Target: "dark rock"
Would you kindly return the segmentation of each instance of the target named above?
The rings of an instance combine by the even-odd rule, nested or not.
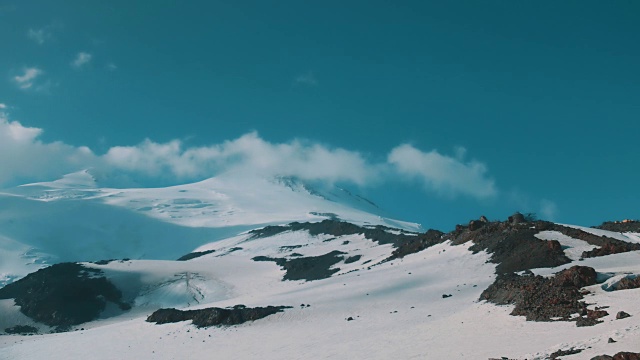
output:
[[[444,294],[443,293],[442,298],[448,298],[452,296],[451,294]]]
[[[191,320],[194,325],[198,327],[221,326],[228,326],[241,324],[250,321],[254,321],[279,312],[292,307],[286,306],[270,306],[264,307],[248,308],[243,305],[230,308],[218,308],[214,307],[210,308],[194,310],[185,310],[183,311],[172,308],[166,309],[160,309],[151,314],[146,320],[148,322],[154,322],[158,324],[172,323]]]
[[[205,250],[207,251],[194,252],[184,255],[177,259],[177,261],[185,261],[200,257],[205,255],[210,254],[215,252],[215,250]]]
[[[608,338],[608,343],[616,343],[616,341],[611,338]]]
[[[624,352],[619,352],[613,356],[613,360],[640,360],[640,353]]]
[[[594,226],[594,228],[616,232],[640,232],[640,221],[636,220],[625,220],[621,221],[613,221],[605,222],[598,226]]]
[[[580,288],[596,284],[596,280],[597,274],[595,270],[591,267],[579,266],[574,266],[561,272],[560,272],[555,275],[554,279],[554,283],[560,286],[569,287],[575,287]]]
[[[585,258],[604,256],[619,253],[640,250],[640,244],[636,243],[631,243],[604,236],[600,236],[586,232],[582,230],[555,224],[554,223],[551,230],[557,231],[572,238],[582,240],[590,244],[599,247],[588,251],[583,252],[582,257]]]
[[[353,317],[349,317],[345,320],[349,321],[353,321],[355,319]]]
[[[619,352],[613,356],[605,355],[601,355],[591,358],[591,360],[640,360],[640,353],[624,352]]]
[[[512,304],[516,306],[510,315],[525,316],[530,321],[553,321],[552,318],[561,318],[565,321],[572,321],[570,318],[573,313],[581,313],[587,316],[575,320],[579,326],[592,325],[598,323],[597,319],[608,314],[602,310],[588,310],[585,303],[580,301],[583,297],[579,290],[584,286],[596,284],[596,271],[592,268],[575,266],[558,273],[552,278],[547,278],[540,276],[521,276],[514,274],[508,274],[500,276],[481,295],[480,300],[486,300],[501,305]]]
[[[415,236],[407,236],[398,244],[396,249],[393,251],[391,256],[384,261],[387,261],[402,258],[405,256],[422,251],[434,245],[444,242],[446,238],[443,233],[437,230],[430,229],[426,232]]]
[[[479,229],[486,225],[487,223],[480,220],[471,220],[468,225],[469,232],[470,231],[474,231]]]
[[[558,359],[562,356],[577,354],[583,351],[585,349],[581,349],[571,348],[567,350],[561,350],[561,349],[551,354],[550,354],[549,358],[550,360],[554,360]]]
[[[395,258],[400,258],[410,253],[420,251],[434,244],[432,239],[436,234],[440,243],[446,240],[439,237],[444,234],[436,230],[430,230],[423,234],[409,233],[402,231],[398,234],[390,231],[397,232],[399,230],[379,225],[372,227],[364,227],[341,221],[328,219],[321,222],[313,223],[303,223],[295,222],[282,226],[268,226],[264,228],[250,231],[252,238],[259,238],[273,236],[288,231],[297,231],[306,230],[312,236],[323,234],[337,237],[347,235],[362,234],[366,238],[381,244],[391,244],[396,248],[404,248],[391,257]]]
[[[539,221],[524,223],[515,223],[509,222],[490,222],[474,232],[466,228],[452,232],[442,237],[446,239],[451,239],[454,244],[460,244],[470,241],[474,243],[470,248],[473,252],[486,251],[491,254],[491,262],[498,264],[495,271],[499,274],[516,272],[534,268],[553,267],[571,262],[557,242],[540,240],[535,235],[542,231],[552,230],[555,224],[549,222]]]
[[[614,290],[626,290],[631,289],[640,288],[640,276],[630,276],[622,279],[614,286]]]
[[[515,225],[518,224],[526,222],[525,216],[522,214],[518,212],[517,212],[508,218],[508,222]]]
[[[615,239],[607,239],[605,243],[598,248],[593,249],[589,251],[584,251],[582,255],[583,258],[588,258],[597,257],[627,252],[633,251],[640,250],[640,244],[636,243],[628,243]]]
[[[38,322],[63,329],[96,319],[105,308],[107,300],[117,305],[123,310],[128,310],[131,306],[122,302],[122,293],[97,269],[88,268],[76,263],[60,263],[34,272],[19,280],[0,289],[0,299],[8,299],[13,298],[23,314]]]
[[[17,325],[15,326],[4,329],[7,334],[36,334],[38,333],[38,329],[32,326],[24,325]]]
[[[303,280],[310,281],[324,279],[341,270],[336,268],[331,269],[332,266],[343,260],[344,253],[339,251],[333,251],[323,255],[312,257],[299,257],[291,259],[281,258],[273,258],[262,256],[258,256],[251,259],[255,261],[272,261],[283,268],[286,272],[282,280]]]
[[[344,260],[344,263],[347,264],[353,263],[356,262],[361,259],[362,255],[355,255],[350,257],[349,257]]]
[[[631,317],[631,315],[623,311],[619,311],[616,315],[616,319],[622,319],[626,318]]]

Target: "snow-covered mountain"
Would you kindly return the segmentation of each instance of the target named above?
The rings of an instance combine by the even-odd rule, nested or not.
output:
[[[173,259],[203,244],[222,239],[259,227],[296,221],[311,222],[332,218],[359,224],[378,224],[415,231],[421,230],[418,224],[403,222],[380,216],[379,210],[369,201],[336,187],[327,189],[312,186],[294,178],[263,178],[244,174],[230,173],[196,183],[163,188],[145,188],[125,189],[101,187],[101,181],[88,169],[51,182],[30,184],[0,191],[0,249],[4,255],[0,262],[0,286],[48,264],[66,261],[91,261],[116,258],[147,259]]]
[[[109,359],[113,358],[140,359],[228,358],[479,359],[499,358],[524,359],[590,359],[598,355],[640,351],[640,223],[609,224],[606,230],[528,220],[518,214],[503,222],[475,220],[446,233],[379,216],[375,205],[344,190],[318,188],[292,178],[265,179],[228,174],[194,184],[154,189],[107,189],[89,172],[80,172],[53,182],[27,185],[4,191],[0,196],[0,264],[6,285],[0,291],[0,359]],[[16,334],[38,332],[34,337]]]

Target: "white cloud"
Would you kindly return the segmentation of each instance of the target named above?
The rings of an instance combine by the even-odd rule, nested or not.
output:
[[[479,198],[488,198],[497,194],[494,180],[487,177],[487,169],[485,165],[476,161],[465,162],[459,158],[442,155],[435,150],[428,152],[424,152],[408,144],[404,144],[393,149],[388,156],[388,161],[399,174],[418,179],[428,190],[432,190],[444,195],[464,194]],[[458,157],[465,154],[459,148],[456,152]]]
[[[542,199],[540,202],[540,211],[541,217],[543,220],[554,221],[557,215],[558,209],[557,204],[554,202],[550,200],[546,199]]]
[[[16,121],[9,121],[6,114],[0,113],[0,186],[19,180],[48,180],[96,162],[95,156],[87,147],[75,147],[59,142],[45,143],[38,139],[44,130],[38,128],[26,127]]]
[[[134,146],[113,146],[102,156],[95,155],[89,148],[72,146],[59,142],[46,143],[40,140],[43,129],[23,126],[20,122],[9,121],[6,114],[0,112],[0,187],[17,182],[51,180],[68,173],[91,167],[104,173],[144,183],[145,179],[165,184],[200,180],[228,171],[246,172],[252,175],[275,176],[294,176],[306,180],[328,182],[348,182],[362,186],[378,185],[407,177],[419,179],[427,191],[447,195],[460,194],[480,198],[489,198],[497,193],[493,180],[488,177],[485,164],[474,161],[466,162],[461,159],[442,155],[436,151],[423,152],[410,145],[401,145],[391,150],[386,161],[372,161],[359,152],[330,146],[310,141],[296,140],[280,143],[274,143],[264,140],[255,131],[235,139],[207,146],[187,146],[180,139],[158,144],[150,139]]]
[[[317,86],[318,82],[313,72],[308,72],[308,73],[297,76],[294,80],[295,84],[310,86]]]
[[[32,89],[35,82],[36,78],[43,74],[43,71],[36,67],[32,67],[23,69],[24,73],[21,75],[17,75],[13,77],[14,82],[18,85],[19,89],[26,90]]]
[[[131,171],[141,171],[151,176],[158,176],[168,172],[181,179],[204,177],[224,171],[233,170],[245,170],[266,175],[277,175],[296,176],[306,180],[339,181],[347,181],[361,185],[365,185],[369,179],[376,176],[376,172],[359,153],[338,148],[332,148],[318,144],[295,141],[287,143],[275,144],[265,141],[255,133],[249,133],[237,139],[210,146],[185,148],[180,140],[176,140],[162,144],[147,140],[137,146],[115,147],[111,148],[104,157],[107,163],[112,166]]]
[[[0,103],[0,109],[4,110],[5,109],[7,108],[6,104],[2,103]]]
[[[71,63],[71,66],[75,68],[80,68],[86,65],[92,60],[92,56],[90,53],[84,52],[79,52]]]
[[[115,64],[111,62],[106,65],[107,70],[114,71],[118,69],[118,66]]]
[[[52,35],[51,34],[46,28],[36,29],[30,28],[27,33],[27,37],[35,42],[40,45],[44,44],[46,41],[50,39]]]

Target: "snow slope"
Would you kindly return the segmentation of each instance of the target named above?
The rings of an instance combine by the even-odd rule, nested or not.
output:
[[[527,322],[521,317],[509,316],[511,306],[497,306],[477,300],[483,290],[495,279],[494,264],[488,263],[489,255],[483,252],[474,254],[468,250],[470,243],[454,246],[446,242],[399,260],[367,267],[390,253],[390,245],[379,245],[356,234],[332,239],[326,235],[312,236],[305,231],[284,233],[268,238],[251,239],[247,234],[203,246],[216,252],[184,262],[143,260],[87,265],[102,269],[137,307],[129,313],[83,325],[82,331],[26,337],[0,336],[0,359],[60,359],[77,358],[110,359],[116,354],[123,359],[152,359],[208,358],[213,353],[222,358],[262,358],[267,359],[328,358],[378,359],[399,358],[439,359],[443,358],[480,359],[507,357],[517,359],[543,359],[553,351],[575,347],[591,348],[565,359],[588,359],[592,355],[620,351],[640,351],[640,315],[618,321],[612,318],[619,309],[635,314],[640,314],[639,289],[606,293],[595,284],[589,303],[611,306],[603,324],[581,329],[568,322],[545,323]],[[228,328],[197,329],[187,322],[161,325],[144,322],[151,309],[170,306],[198,308],[213,306],[224,307],[238,304],[250,306],[289,305],[294,308],[258,321]],[[342,270],[328,279],[313,281],[281,281],[283,272],[275,263],[252,261],[255,256],[288,256],[294,251],[308,257],[334,250],[363,255],[355,264],[336,264]],[[640,271],[640,253],[634,252],[587,260],[584,265],[599,266],[606,263],[606,271]],[[617,344],[607,344],[608,337],[616,338]],[[548,274],[559,269],[545,269]],[[242,247],[230,253],[227,249]]]
[[[415,231],[416,225],[397,222],[350,207],[336,195],[347,196],[338,189],[332,198],[289,179],[211,179],[195,184],[159,189],[105,189],[85,174],[76,174],[57,182],[28,185],[7,191],[0,199],[1,267],[31,271],[45,262],[129,257],[134,260],[111,261],[105,264],[83,263],[86,267],[100,269],[123,293],[123,300],[134,307],[125,312],[107,308],[100,319],[76,326],[71,332],[56,333],[21,314],[11,300],[0,300],[0,331],[15,324],[38,326],[42,336],[0,335],[0,359],[182,359],[186,358],[279,359],[319,358],[340,359],[485,359],[506,357],[512,359],[545,359],[556,350],[583,349],[562,359],[589,359],[596,355],[629,351],[640,352],[640,289],[611,291],[613,284],[624,277],[640,275],[640,251],[579,260],[580,254],[594,246],[554,231],[542,231],[535,236],[544,240],[558,240],[572,262],[555,268],[532,269],[533,273],[548,276],[575,265],[594,267],[603,282],[586,288],[589,309],[607,305],[608,314],[595,326],[577,328],[574,322],[527,322],[524,317],[510,316],[513,306],[499,306],[479,300],[481,292],[496,280],[495,264],[490,262],[491,254],[470,251],[471,241],[456,246],[448,240],[402,258],[385,262],[394,250],[393,244],[381,244],[361,234],[341,235],[311,234],[308,230],[284,231],[261,237],[247,231],[268,224],[278,224],[293,221],[318,221],[333,216],[362,225],[380,224]],[[240,304],[250,307],[274,305],[293,306],[283,312],[256,321],[229,327],[196,328],[189,321],[160,325],[145,322],[146,317],[160,307],[187,309],[234,306]],[[331,268],[338,269],[331,277],[315,281],[283,280],[285,271],[273,261],[255,261],[256,257],[296,259],[323,255],[338,251],[342,258]],[[633,240],[635,235],[582,228],[598,235]],[[208,253],[184,262],[174,260],[192,251]],[[615,320],[617,311],[627,311],[632,317]],[[398,235],[400,230],[384,230]]]
[[[350,206],[357,202],[362,209],[376,210],[375,206],[338,188],[319,191],[300,181],[289,178],[268,179],[231,173],[196,183],[164,188],[118,189],[102,187],[90,171],[85,170],[52,182],[30,184],[0,191],[0,286],[48,264],[64,261],[90,261],[115,258],[152,259],[173,259],[203,244],[235,235],[254,228],[272,224],[281,224],[297,221],[312,222],[334,217],[358,224],[378,224],[419,231],[420,225],[387,218]]]

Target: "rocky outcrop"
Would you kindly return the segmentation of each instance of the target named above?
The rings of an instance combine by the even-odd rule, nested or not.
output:
[[[559,350],[549,355],[549,360],[553,360],[560,359],[561,356],[565,356],[570,355],[577,354],[583,351],[584,349],[575,348],[571,348],[567,350]]]
[[[200,257],[205,255],[210,254],[215,252],[215,250],[205,250],[207,251],[194,252],[184,255],[177,259],[177,261],[185,261]]]
[[[640,276],[634,275],[630,276],[628,276],[623,278],[615,284],[612,287],[613,290],[626,290],[640,288]]]
[[[104,276],[100,270],[85,267],[76,263],[60,263],[37,271],[23,278],[0,289],[0,299],[15,299],[15,304],[20,307],[21,312],[35,321],[63,330],[68,327],[96,319],[105,308],[108,301],[119,306],[123,310],[127,310],[131,307],[122,301],[122,293]]]
[[[398,243],[397,247],[385,261],[388,261],[404,257],[410,254],[416,253],[426,249],[434,245],[441,243],[446,240],[446,238],[443,233],[437,230],[430,229],[426,232],[415,236],[408,236]]]
[[[640,360],[640,353],[624,352],[619,352],[613,356],[605,355],[601,355],[591,358],[591,360]]]
[[[510,315],[524,316],[530,321],[553,321],[560,318],[564,321],[576,321],[578,326],[588,326],[598,324],[598,318],[608,315],[604,310],[589,310],[584,302],[578,301],[584,298],[579,289],[596,283],[596,273],[594,269],[589,267],[575,266],[558,273],[552,278],[531,275],[521,276],[514,274],[502,275],[481,294],[480,300],[484,300],[501,305],[512,304],[516,306]],[[577,318],[571,318],[575,313],[582,315]]]
[[[629,243],[614,239],[607,238],[602,244],[599,248],[591,249],[593,250],[583,252],[582,257],[585,258],[589,258],[609,255],[633,251],[640,250],[640,243]]]
[[[484,250],[491,254],[491,262],[497,263],[496,272],[500,274],[510,273],[534,268],[553,267],[572,262],[565,254],[557,241],[540,240],[535,235],[542,231],[553,229],[555,224],[543,221],[521,222],[524,216],[515,214],[510,221],[487,223],[473,231],[471,227],[459,225],[453,232],[442,236],[446,239],[451,239],[454,244],[460,244],[470,241],[474,242],[470,249],[475,252]]]
[[[288,231],[299,231],[304,230],[308,231],[310,235],[314,236],[322,234],[338,237],[348,235],[361,234],[366,238],[381,244],[391,244],[396,248],[407,242],[415,240],[416,236],[425,236],[430,237],[432,232],[437,230],[429,230],[426,234],[409,233],[399,230],[379,225],[372,227],[365,227],[337,220],[332,220],[328,219],[320,222],[312,223],[304,223],[294,222],[287,225],[279,226],[268,226],[264,228],[250,231],[252,238],[260,238],[273,236]]]
[[[160,324],[173,323],[191,320],[193,324],[198,327],[223,326],[227,326],[238,325],[250,321],[254,321],[285,310],[292,307],[286,306],[272,306],[248,308],[243,305],[237,305],[230,308],[219,308],[215,307],[193,310],[179,310],[172,308],[168,308],[160,309],[151,314],[145,321]]]
[[[7,334],[21,334],[23,335],[36,334],[38,333],[38,329],[32,326],[24,325],[18,325],[4,329]]]
[[[628,220],[616,221],[611,221],[605,222],[598,226],[594,226],[594,228],[610,231],[619,232],[623,233],[626,232],[633,232],[640,233],[640,221],[636,220],[632,220],[626,219]]]
[[[323,255],[312,257],[278,258],[258,256],[251,259],[255,261],[272,261],[282,267],[286,272],[282,280],[303,280],[310,281],[324,279],[329,277],[340,270],[339,268],[330,268],[334,265],[344,260],[345,252],[333,251]]]
[[[599,247],[592,250],[583,252],[582,257],[586,258],[602,256],[638,250],[640,250],[640,244],[636,243],[631,243],[605,236],[600,236],[578,229],[557,224],[553,224],[549,230],[557,231],[572,238],[582,240],[590,244]]]

